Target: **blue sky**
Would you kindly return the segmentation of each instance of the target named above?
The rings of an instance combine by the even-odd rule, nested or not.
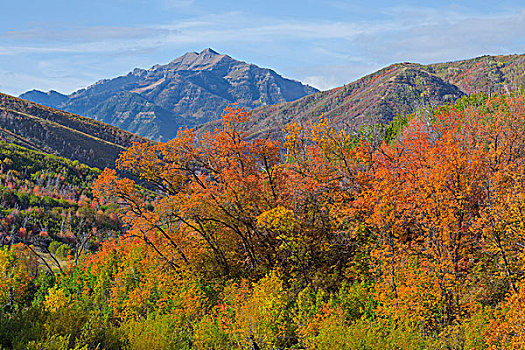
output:
[[[337,87],[392,63],[408,61],[422,63],[439,62],[474,57],[486,54],[502,54],[525,53],[525,2],[521,1],[414,1],[402,0],[394,1],[296,0],[236,1],[196,0],[20,0],[2,2],[0,13],[0,92],[16,95],[33,88],[44,90],[54,89],[63,93],[69,93],[103,79],[125,74],[136,67],[148,68],[155,64],[164,64],[189,51],[199,51],[208,47],[237,59],[273,69],[286,77],[302,81],[321,89]]]

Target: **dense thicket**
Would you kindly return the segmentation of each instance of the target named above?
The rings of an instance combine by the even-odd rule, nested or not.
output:
[[[152,202],[131,180],[119,178],[113,170],[105,169],[93,187],[97,200],[116,204],[127,231],[121,236],[103,243],[99,252],[85,257],[65,271],[57,282],[35,286],[34,258],[22,244],[2,251],[0,271],[9,277],[0,286],[0,303],[5,305],[0,316],[0,345],[22,348],[76,348],[243,349],[302,348],[325,349],[518,349],[524,347],[523,308],[525,173],[525,103],[523,94],[463,97],[456,104],[417,112],[406,119],[397,117],[391,124],[365,128],[352,132],[332,130],[325,119],[311,125],[290,124],[284,144],[269,140],[246,140],[242,129],[250,113],[230,107],[223,113],[223,128],[198,138],[191,130],[164,144],[135,144],[120,157],[117,166],[156,186],[157,197]]]
[[[22,243],[30,247],[39,257],[40,264],[47,264],[48,270],[60,270],[67,255],[78,257],[86,249],[94,251],[99,247],[100,242],[120,232],[120,224],[115,212],[115,206],[102,203],[94,199],[91,188],[94,182],[100,174],[100,170],[88,167],[77,162],[31,150],[10,143],[0,142],[0,245],[9,247],[18,243]]]

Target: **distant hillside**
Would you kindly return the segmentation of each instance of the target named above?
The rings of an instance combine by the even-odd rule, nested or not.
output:
[[[462,61],[425,65],[410,63],[395,64],[341,87],[307,96],[296,101],[258,108],[253,111],[253,118],[248,130],[252,137],[263,137],[269,135],[279,135],[283,126],[292,121],[300,121],[314,120],[322,115],[331,120],[332,124],[339,127],[353,127],[363,124],[390,121],[397,114],[408,114],[425,105],[449,103],[466,94],[481,92],[489,93],[507,89],[516,89],[525,84],[525,55],[512,55],[510,56],[486,56]],[[218,123],[210,123],[204,128],[214,128]]]
[[[73,160],[77,160],[90,166],[100,168],[113,167],[116,159],[123,150],[130,146],[133,141],[146,141],[141,137],[115,127],[95,120],[26,101],[22,99],[0,93],[0,139],[10,142],[35,150],[50,154],[58,155]]]
[[[24,95],[31,98],[25,98],[31,101],[51,107],[60,105],[68,100],[67,95],[62,94],[56,91],[52,90],[46,93],[38,90],[31,90],[22,95]]]
[[[462,91],[467,94],[482,92],[491,93],[507,89],[514,90],[523,87],[525,83],[525,55],[507,55],[505,56],[484,56],[472,59],[445,63],[432,64],[425,67],[429,72],[458,87]]]
[[[227,104],[236,103],[249,109],[296,100],[319,90],[282,77],[274,71],[236,60],[227,55],[220,54],[210,49],[206,49],[199,53],[193,52],[187,53],[166,65],[157,65],[147,70],[137,68],[125,76],[100,81],[93,85],[67,96],[52,92],[46,93],[34,90],[21,95],[22,98],[96,119],[155,140],[166,140],[174,137],[179,127],[191,127],[207,122],[218,119]]]

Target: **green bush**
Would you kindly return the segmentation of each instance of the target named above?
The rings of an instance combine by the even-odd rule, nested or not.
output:
[[[192,336],[191,329],[181,326],[174,315],[149,315],[146,319],[134,320],[122,325],[120,329],[123,340],[126,344],[125,349],[142,350],[151,350],[190,349]]]

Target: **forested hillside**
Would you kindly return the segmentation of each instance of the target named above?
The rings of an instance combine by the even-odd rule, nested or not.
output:
[[[525,55],[508,55],[494,56],[486,55],[474,59],[443,63],[433,64],[426,66],[429,71],[446,81],[458,87],[466,94],[473,94],[483,92],[488,94],[501,91],[501,90],[508,91],[515,90],[523,87],[525,83]]]
[[[106,205],[94,199],[91,188],[101,171],[66,159],[46,154],[1,141],[0,146],[0,225],[0,246],[11,247],[20,243],[28,246],[37,259],[36,263],[50,272],[66,267],[65,259],[69,254],[74,260],[87,251],[95,251],[104,240],[114,236],[121,232],[121,224],[116,215],[115,206]]]
[[[113,167],[118,155],[135,141],[145,142],[144,138],[104,123],[88,118],[33,103],[4,94],[0,94],[0,136],[2,140],[17,144],[35,150],[68,158],[97,168]]]
[[[525,342],[523,322],[525,219],[525,96],[518,92],[509,94],[463,96],[455,104],[422,109],[388,123],[362,127],[352,132],[334,129],[329,119],[286,125],[284,142],[248,138],[249,112],[229,107],[223,112],[222,127],[198,137],[193,130],[180,131],[177,137],[165,143],[132,144],[117,160],[117,170],[126,171],[156,187],[157,197],[153,202],[132,180],[119,177],[114,169],[103,170],[93,186],[94,203],[114,203],[127,232],[102,242],[99,250],[70,263],[56,279],[45,279],[25,245],[13,245],[0,251],[0,271],[5,277],[0,284],[0,346],[21,349],[322,349],[520,349]]]
[[[281,129],[288,123],[295,122],[314,121],[322,114],[331,121],[331,125],[337,128],[355,128],[365,124],[369,125],[380,122],[388,122],[397,115],[406,115],[426,106],[433,106],[450,103],[465,95],[483,92],[487,94],[498,92],[505,92],[518,89],[525,85],[525,55],[509,55],[507,56],[484,56],[472,59],[428,65],[405,63],[394,64],[341,87],[313,94],[292,102],[261,107],[254,110],[252,120],[249,126],[249,134],[253,137],[264,137],[268,135],[275,137],[282,137]]]

